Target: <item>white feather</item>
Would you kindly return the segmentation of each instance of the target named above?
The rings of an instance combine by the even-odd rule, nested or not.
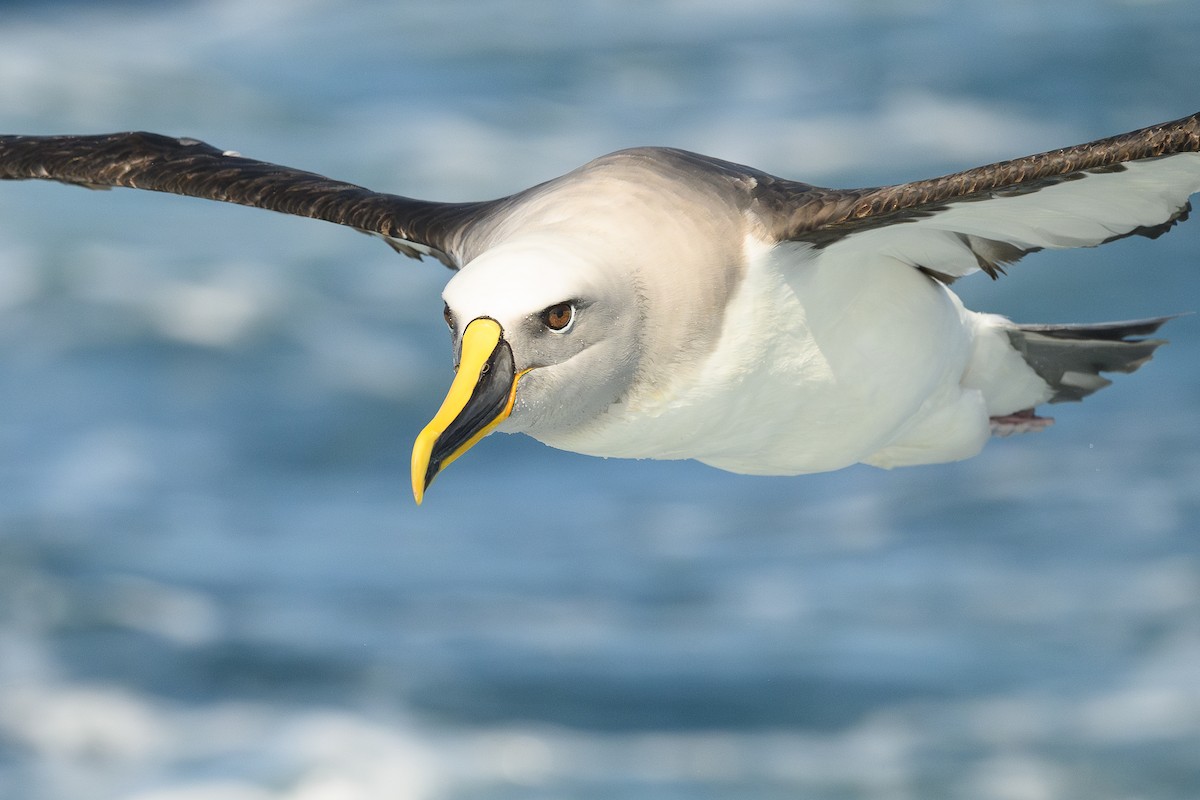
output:
[[[1023,194],[950,202],[947,208],[928,217],[859,231],[827,247],[824,256],[845,260],[892,259],[909,266],[922,266],[954,278],[979,271],[978,261],[959,233],[1007,243],[1023,250],[1094,246],[1137,229],[1162,224],[1178,213],[1192,193],[1200,190],[1200,153],[1183,153],[1172,156],[1127,163],[1124,170],[1091,174]]]

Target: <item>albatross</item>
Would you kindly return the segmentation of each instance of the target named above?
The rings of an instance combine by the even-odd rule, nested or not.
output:
[[[967,309],[949,287],[975,271],[997,278],[1014,261],[1038,250],[1094,246],[1131,236],[1158,237],[1189,214],[1189,196],[1200,189],[1200,113],[1117,136],[910,183],[859,189],[826,189],[692,152],[662,147],[633,148],[602,156],[565,175],[497,200],[454,203],[409,199],[250,158],[191,139],[136,132],[102,135],[0,136],[0,179],[44,179],[95,188],[132,187],[246,205],[333,222],[379,236],[404,256],[435,258],[456,271],[442,293],[457,371],[441,407],[415,440],[411,484],[418,504],[437,474],[492,431],[523,432],[553,447],[604,457],[694,459],[731,472],[769,475],[814,473],[861,463],[887,468],[974,457],[991,436],[1040,430],[1052,422],[1035,411],[1042,404],[1078,400],[1111,383],[1102,373],[1136,371],[1164,341],[1150,338],[1169,317],[1097,324],[1030,325]]]

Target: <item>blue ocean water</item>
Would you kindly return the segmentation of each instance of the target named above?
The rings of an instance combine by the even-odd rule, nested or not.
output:
[[[0,796],[33,799],[233,800],[675,798],[1198,798],[1200,783],[1200,317],[1176,319],[1154,363],[1079,406],[1058,406],[1049,432],[996,442],[971,462],[891,472],[862,468],[800,478],[746,478],[693,464],[586,459],[520,437],[493,436],[443,474],[420,509],[408,494],[410,441],[439,403],[452,371],[438,294],[449,273],[341,228],[247,209],[151,194],[21,183],[0,186]],[[0,131],[30,133],[156,129],[385,190],[442,200],[504,195],[627,145],[682,146],[817,184],[860,185],[917,178],[1095,138],[1195,112],[1200,6],[1184,2],[616,2],[201,1],[172,4],[0,3]],[[1192,220],[1162,238],[1026,258],[997,283],[980,276],[956,285],[970,306],[1029,322],[1096,321],[1200,310],[1200,227]]]

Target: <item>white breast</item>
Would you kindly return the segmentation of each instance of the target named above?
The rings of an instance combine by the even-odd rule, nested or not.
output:
[[[594,424],[545,442],[549,445],[600,456],[671,459],[693,458],[730,471],[759,474],[794,474],[832,470],[861,461],[887,466],[959,459],[976,454],[988,437],[988,417],[979,392],[959,386],[971,354],[972,316],[951,292],[910,267],[879,259],[858,266],[824,258],[805,244],[786,243],[772,248],[756,240],[747,242],[749,269],[725,312],[718,346],[702,362],[672,375],[657,375],[634,390],[626,403],[613,407]]]

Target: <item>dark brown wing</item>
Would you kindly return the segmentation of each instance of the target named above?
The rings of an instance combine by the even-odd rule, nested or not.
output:
[[[1075,146],[987,165],[940,177],[885,187],[822,192],[817,207],[800,207],[780,222],[782,230],[776,231],[780,239],[819,239],[818,230],[830,238],[867,225],[889,224],[909,216],[921,216],[952,202],[1031,192],[1091,173],[1120,168],[1127,162],[1185,152],[1200,152],[1200,118],[1199,114]]]
[[[872,246],[894,247],[912,264],[948,281],[981,268],[994,277],[1003,265],[1044,247],[1090,246],[1133,235],[1156,237],[1189,214],[1188,196],[1200,188],[1197,172],[1200,154],[1200,113],[1188,117],[1080,145],[988,165],[932,179],[878,188],[832,190],[781,181],[760,186],[757,201],[768,228],[779,241],[802,241],[824,250],[869,232]],[[970,258],[956,259],[945,246],[928,256],[914,235],[918,229],[923,233],[956,237],[953,245]]]
[[[158,191],[245,205],[332,222],[384,237],[397,250],[414,258],[427,253],[455,268],[455,246],[461,239],[464,228],[498,202],[452,203],[431,202],[377,192],[308,172],[242,157],[193,139],[180,139],[144,132],[82,136],[0,136],[0,179],[45,179],[95,188],[126,187]]]

